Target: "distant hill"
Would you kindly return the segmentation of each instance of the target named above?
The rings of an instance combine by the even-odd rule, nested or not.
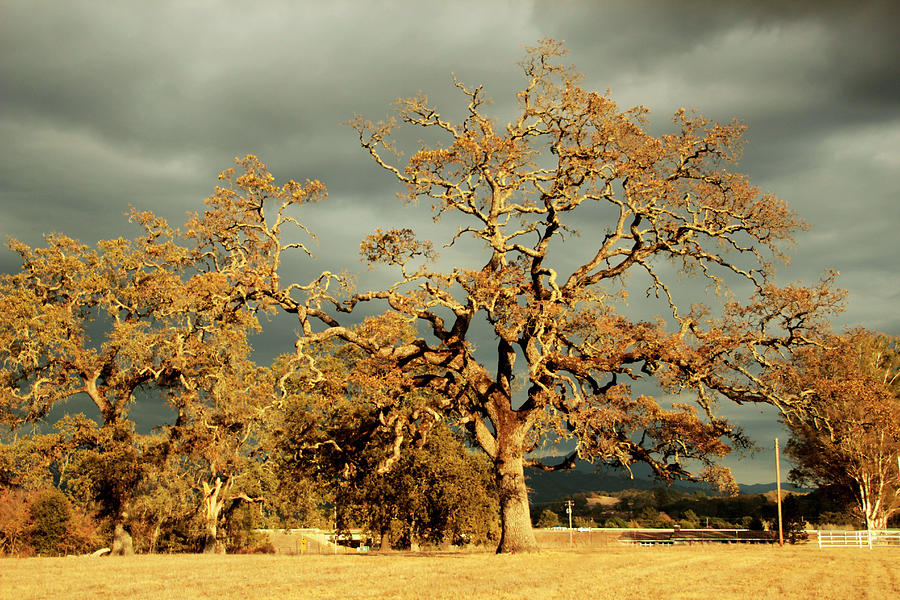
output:
[[[746,494],[765,494],[770,492],[774,493],[777,488],[777,484],[774,481],[770,483],[746,484],[740,484],[741,493]],[[807,493],[814,490],[811,488],[799,488],[788,483],[782,482],[781,487],[783,492],[787,491],[788,492]]]
[[[544,471],[526,468],[526,479],[530,492],[530,500],[533,505],[543,504],[578,493],[593,492],[615,492],[631,489],[647,490],[666,486],[652,477],[649,467],[638,465],[633,466],[634,478],[630,478],[627,474],[619,471],[605,470],[597,471],[595,466],[588,463],[579,462],[574,469],[565,471]],[[718,492],[710,484],[684,481],[673,483],[668,489],[690,493],[701,491],[711,494]],[[776,489],[776,482],[756,484],[740,485],[741,494],[762,494]],[[803,492],[810,491],[782,483],[782,489],[786,491]]]

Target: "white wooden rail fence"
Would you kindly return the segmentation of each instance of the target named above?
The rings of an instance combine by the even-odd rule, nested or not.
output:
[[[900,530],[873,530],[869,531],[863,530],[859,531],[847,530],[818,530],[817,535],[819,548],[832,547],[895,547],[900,548]]]

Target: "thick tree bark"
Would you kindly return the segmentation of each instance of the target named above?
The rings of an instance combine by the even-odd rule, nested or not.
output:
[[[526,428],[522,422],[516,422],[507,427],[501,426],[498,431],[497,442],[497,455],[494,462],[499,494],[502,531],[497,553],[505,553],[535,552],[539,549],[533,533],[531,521],[527,487],[524,475],[524,454],[522,444]]]
[[[860,484],[861,491],[860,498],[860,508],[866,523],[867,529],[876,530],[886,529],[888,516],[881,508],[881,499],[880,495],[875,495],[876,499],[874,502],[871,498],[874,494],[867,494],[864,486]]]
[[[204,543],[203,553],[206,554],[224,553],[224,551],[220,551],[220,547],[217,541],[217,537],[216,525],[208,525]]]
[[[380,529],[380,552],[392,552],[391,536],[391,532],[390,523],[386,525],[382,525]]]
[[[206,532],[203,553],[207,554],[214,553],[225,553],[224,545],[219,544],[217,540],[217,527],[219,516],[223,507],[224,503],[222,496],[223,485],[221,479],[217,477],[214,486],[210,486],[206,481],[202,481],[203,491],[203,500],[204,517],[206,528]],[[230,478],[225,484],[226,491],[230,486],[231,481]]]
[[[123,519],[117,522],[114,528],[114,538],[111,552],[109,553],[112,555],[134,555],[133,542],[131,535],[124,529]]]
[[[538,548],[532,529],[527,489],[525,482],[523,467],[523,460],[521,456],[517,458],[509,458],[496,461],[497,478],[500,497],[500,503],[502,534],[497,553],[537,552]]]
[[[150,537],[148,553],[155,554],[157,550],[157,544],[161,529],[164,520],[161,519],[156,522]]]
[[[532,529],[528,493],[524,473],[524,444],[527,433],[532,426],[533,413],[512,410],[509,394],[499,394],[485,403],[488,420],[493,427],[492,432],[478,416],[470,420],[470,427],[479,445],[493,461],[495,480],[499,496],[501,523],[501,539],[496,553],[535,552],[539,550]]]

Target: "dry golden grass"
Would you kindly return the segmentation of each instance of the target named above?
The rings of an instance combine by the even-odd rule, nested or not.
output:
[[[900,551],[889,549],[819,549],[815,547],[708,547],[622,548],[613,546],[591,553],[555,551],[532,555],[499,556],[491,554],[409,554],[322,556],[210,556],[184,555],[93,558],[60,558],[0,559],[0,599],[23,600],[32,598],[101,599],[109,598],[312,599],[337,598],[525,598],[542,599],[561,598],[722,599],[805,598],[828,599],[871,598],[875,599],[900,598]]]

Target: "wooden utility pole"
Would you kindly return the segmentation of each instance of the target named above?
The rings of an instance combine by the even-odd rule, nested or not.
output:
[[[572,521],[573,505],[573,500],[567,500],[566,503],[567,507],[568,521],[569,532],[570,542],[570,546],[574,546],[573,537]]]
[[[778,522],[779,546],[783,547],[784,543],[783,534],[782,505],[781,500],[781,477],[779,451],[779,442],[778,438],[775,438],[775,452],[776,472],[777,494],[777,508]]]

